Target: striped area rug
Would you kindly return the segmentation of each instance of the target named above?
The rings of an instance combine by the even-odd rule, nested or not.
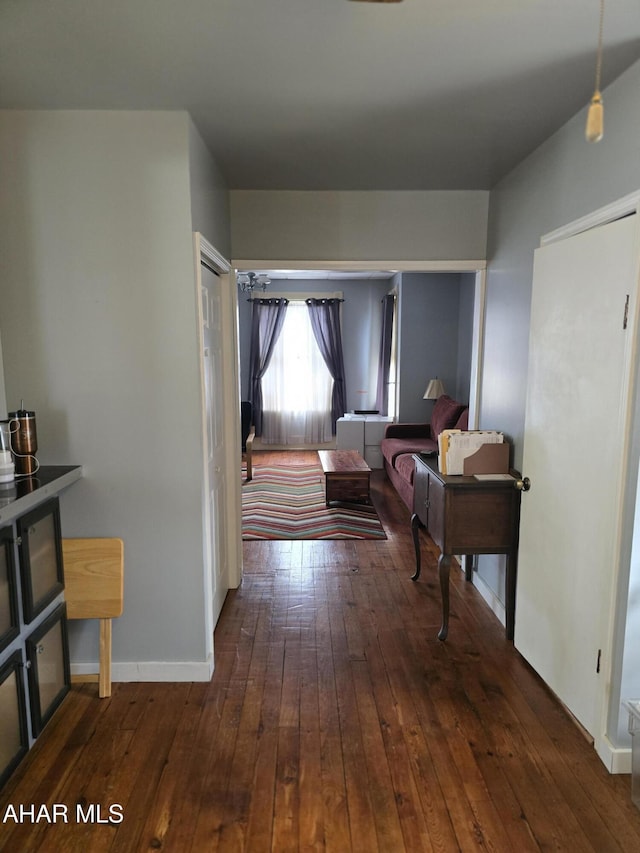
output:
[[[324,539],[386,539],[386,534],[373,507],[356,506],[352,508],[345,505],[327,508],[325,504],[325,477],[320,465],[272,466],[253,467],[253,480],[242,485],[243,523],[243,540],[258,540],[297,539],[301,540]]]

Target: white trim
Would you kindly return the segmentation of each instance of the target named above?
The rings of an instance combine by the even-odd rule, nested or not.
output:
[[[201,504],[203,537],[202,542],[203,568],[203,599],[205,607],[205,647],[207,655],[213,655],[213,634],[215,626],[213,611],[213,559],[211,545],[212,536],[211,534],[209,470],[207,456],[209,450],[207,437],[208,433],[205,379],[203,326],[202,285],[202,262],[204,261],[217,272],[218,260],[216,251],[207,243],[199,232],[194,232],[193,238],[194,244],[196,317],[196,335],[200,392],[201,440],[202,462],[202,485]]]
[[[618,615],[618,596],[622,573],[630,574],[629,555],[625,553],[624,542],[626,527],[625,509],[628,501],[627,488],[630,475],[630,464],[635,411],[634,404],[634,391],[637,383],[640,316],[640,299],[638,295],[638,283],[640,279],[640,221],[636,221],[633,253],[634,263],[634,287],[628,295],[630,300],[628,307],[624,369],[620,403],[622,415],[618,475],[619,489],[617,499],[616,525],[612,567],[613,575],[607,618],[608,631],[605,641],[607,645],[603,650],[603,685],[601,691],[600,719],[604,724],[605,732],[611,728],[610,706],[614,673],[614,655],[616,651],[616,634]],[[605,733],[595,739],[596,751],[611,772],[622,772],[613,770],[609,757],[614,749]],[[626,213],[638,213],[636,208]],[[640,194],[636,194],[636,201],[640,201]],[[626,621],[627,611],[622,618]]]
[[[630,774],[632,771],[632,749],[627,747],[622,748],[613,746],[605,735],[601,738],[596,740],[595,746],[597,754],[607,769],[610,774]]]
[[[567,238],[591,229],[608,223],[637,211],[640,206],[640,189],[595,211],[542,236],[540,242],[541,247]]]
[[[199,250],[199,256],[207,261],[208,264],[214,268],[217,273],[224,274],[229,273],[231,269],[231,265],[203,236],[200,232],[195,232],[197,243]]]
[[[479,424],[484,345],[486,298],[486,269],[476,271],[474,290],[474,310],[472,334],[472,343],[469,398],[469,429],[477,429]]]
[[[210,682],[214,669],[213,655],[209,655],[207,661],[163,662],[125,662],[112,664],[112,682]],[[79,676],[92,675],[98,673],[99,667],[97,662],[71,664],[71,676]]]
[[[265,259],[232,259],[232,265],[237,269],[306,270],[320,270],[352,272],[365,271],[388,271],[392,273],[403,272],[475,272],[487,267],[487,260],[432,261],[383,260],[349,261],[324,261]]]

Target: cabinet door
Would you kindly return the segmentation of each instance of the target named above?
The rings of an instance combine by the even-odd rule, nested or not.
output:
[[[19,633],[19,625],[16,587],[13,527],[7,527],[0,530],[0,651],[5,648]]]
[[[37,736],[70,689],[70,671],[66,624],[66,606],[62,604],[26,639],[26,647],[29,667],[28,672],[32,727],[33,736]]]
[[[428,533],[439,548],[444,552],[446,551],[445,506],[446,496],[445,488],[442,482],[432,473],[430,473],[428,490],[429,514],[427,528]]]
[[[22,672],[23,662],[21,651],[16,651],[0,668],[0,789],[4,783],[28,750],[28,736],[23,678]]]
[[[413,511],[419,518],[421,523],[428,529],[429,511],[429,475],[428,470],[425,465],[420,462],[415,463],[413,502]]]
[[[17,522],[24,615],[25,623],[30,623],[64,589],[59,506],[58,499],[54,498],[40,505],[32,511],[20,517]]]

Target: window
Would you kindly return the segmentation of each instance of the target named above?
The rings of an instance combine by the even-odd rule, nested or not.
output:
[[[271,361],[262,381],[263,414],[262,433],[262,442],[266,444],[316,444],[332,440],[331,407],[333,380],[320,352],[311,327],[307,305],[301,300],[290,300],[283,327],[275,347]]]

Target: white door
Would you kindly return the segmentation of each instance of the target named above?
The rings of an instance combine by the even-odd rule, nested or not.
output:
[[[610,634],[619,556],[619,536],[626,441],[637,279],[636,214],[544,247],[535,252],[523,472],[532,481],[529,493],[523,494],[514,643],[518,649],[597,742],[604,732],[605,699],[608,688],[606,671],[610,663]],[[625,330],[625,311],[629,319]]]
[[[207,540],[205,544],[210,567],[213,626],[217,621],[229,587],[228,568],[228,552],[226,540],[227,525],[225,496],[226,490],[225,475],[224,420],[223,391],[224,385],[221,316],[222,285],[219,277],[202,262],[200,284],[201,294],[202,354],[205,410],[205,525]]]

